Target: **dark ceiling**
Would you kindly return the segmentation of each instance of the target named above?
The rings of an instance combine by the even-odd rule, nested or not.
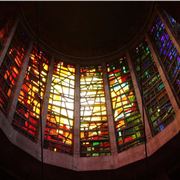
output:
[[[23,12],[26,22],[33,33],[38,35],[48,46],[66,55],[77,57],[95,57],[108,55],[122,49],[128,43],[137,35],[141,34],[143,27],[146,23],[149,16],[150,15],[155,4],[159,5],[180,21],[179,8],[180,2],[158,2],[143,1],[139,2],[131,1],[113,1],[115,2],[105,1],[97,2],[91,1],[67,2],[61,1],[59,2],[0,2],[0,15],[7,16],[16,12]]]
[[[64,54],[72,56],[81,57],[87,57],[100,56],[108,54],[116,51],[121,48],[131,40],[141,29],[145,23],[152,9],[153,2],[127,2],[123,1],[115,2],[95,2],[39,2],[27,3],[21,4],[25,18],[32,29],[40,38],[42,40],[51,47],[59,51]]]

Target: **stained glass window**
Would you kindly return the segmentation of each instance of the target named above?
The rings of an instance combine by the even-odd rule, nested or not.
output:
[[[179,28],[180,24],[169,14],[165,11],[163,11],[164,18],[166,19],[166,20],[170,25],[172,29],[176,34],[178,30],[180,30]]]
[[[107,70],[109,82],[110,92],[112,103],[113,112],[115,128],[118,151],[121,151],[137,144],[141,143],[143,140],[143,127],[140,113],[139,112],[137,103],[133,86],[131,77],[128,65],[127,60],[124,56],[124,58],[120,58],[120,60],[115,63],[107,65]]]
[[[18,101],[16,109],[14,116],[13,124],[16,129],[26,135],[35,142],[37,140],[39,127],[40,121],[39,123],[40,117],[40,103],[44,96],[46,84],[49,65],[48,58],[41,50],[39,53],[35,46],[31,52],[30,57],[26,73],[24,80],[18,99]]]
[[[81,156],[96,156],[109,155],[110,153],[110,147],[108,129],[108,123],[105,100],[105,96],[103,80],[102,67],[100,66],[96,66],[98,67],[81,67],[80,70],[80,138]]]
[[[144,41],[138,45],[133,51],[133,58],[139,85],[143,95],[144,103],[148,117],[151,128],[154,135],[163,130],[174,118],[174,111],[171,104],[163,83],[160,76],[157,68],[152,57],[150,50],[146,42]]]
[[[162,22],[159,17],[157,17],[154,22],[152,27],[149,33],[157,52],[160,62],[163,66],[167,79],[169,79],[169,81],[173,89],[174,94],[175,94],[177,99],[180,105],[180,55],[177,50],[170,38],[165,28],[165,26]]]
[[[51,86],[49,102],[47,119],[45,133],[45,147],[54,151],[64,152],[65,153],[72,154],[73,152],[73,136],[74,114],[74,99],[75,77],[75,67],[71,65],[63,64],[61,61],[60,63],[56,63],[54,68]]]
[[[25,32],[24,28],[21,26],[19,26],[15,33],[10,46],[6,55],[0,68],[0,85],[1,83],[0,90],[0,109],[7,115],[8,108],[10,103],[10,100],[16,84],[21,68],[27,49],[29,45],[29,38]]]

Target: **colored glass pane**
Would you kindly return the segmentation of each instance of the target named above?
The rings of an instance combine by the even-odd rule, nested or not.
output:
[[[139,112],[137,103],[131,77],[128,66],[127,59],[124,57],[115,63],[107,65],[107,70],[109,82],[110,92],[112,103],[113,112],[115,128],[118,151],[121,151],[130,147],[138,144],[142,142],[143,138],[143,128],[142,123],[141,116]]]
[[[102,69],[100,65],[96,67],[81,67],[80,70],[80,136],[81,156],[96,156],[109,155],[110,153],[110,148],[108,128],[107,115],[106,109],[105,98],[103,79]]]
[[[10,46],[6,55],[0,68],[0,85],[1,83],[0,90],[0,109],[7,115],[8,108],[11,101],[10,100],[14,90],[17,80],[19,76],[20,71],[29,43],[29,38],[24,31],[25,31],[23,27],[21,26],[19,26],[15,33]],[[22,37],[22,33],[24,34]]]
[[[48,59],[45,54],[41,51],[38,54],[38,50],[34,47],[30,55],[29,61],[24,80],[18,99],[18,101],[15,114],[14,115],[13,126],[19,131],[26,135],[31,139],[36,142],[38,135],[40,120],[40,104],[42,101],[44,96],[46,84],[49,65],[48,64]]]
[[[146,42],[144,41],[138,45],[133,51],[133,59],[139,84],[139,86],[142,92],[144,103],[145,108],[147,113],[149,122],[153,133],[154,135],[163,130],[174,118],[174,111],[171,104],[163,83],[160,76],[157,68],[152,57],[150,50]]]
[[[170,25],[173,31],[176,33],[176,32],[178,29],[179,23],[169,14],[165,11],[163,11],[164,18],[166,19],[166,20]]]
[[[54,69],[52,79],[48,108],[48,112],[45,133],[45,148],[51,149],[52,150],[66,153],[71,154],[73,153],[73,141],[73,136],[74,114],[74,99],[75,77],[75,67],[71,65],[63,64],[62,62],[60,63],[56,63]]]
[[[180,55],[170,38],[165,28],[165,26],[162,22],[158,16],[155,20],[149,33],[155,47],[158,54],[159,59],[165,71],[166,77],[168,78],[174,93],[177,99],[179,104],[180,104]]]

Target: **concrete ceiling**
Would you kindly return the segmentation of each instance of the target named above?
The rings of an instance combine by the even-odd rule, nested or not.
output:
[[[140,2],[130,2],[120,1],[112,2],[108,1],[100,2],[86,1],[72,2],[65,2],[61,1],[59,2],[1,2],[0,7],[0,15],[7,18],[9,15],[16,14],[22,11],[27,23],[34,34],[38,34],[38,37],[46,43],[50,47],[66,55],[78,57],[90,57],[105,56],[123,48],[128,43],[132,40],[132,38],[139,34],[145,24],[147,19],[150,14],[155,3],[146,1]],[[179,10],[180,2],[155,2],[159,5],[179,21],[180,21]]]
[[[32,2],[21,4],[24,16],[29,26],[36,35],[38,32],[38,37],[51,47],[64,54],[77,57],[90,57],[106,55],[122,48],[137,34],[138,34],[145,23],[152,9],[153,2],[127,2],[123,1],[115,2],[95,2]]]

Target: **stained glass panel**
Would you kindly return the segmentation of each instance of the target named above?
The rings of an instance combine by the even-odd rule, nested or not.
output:
[[[142,142],[143,140],[143,127],[140,113],[139,112],[137,103],[133,86],[131,77],[128,65],[127,60],[124,56],[124,58],[120,58],[120,60],[115,63],[107,65],[107,70],[109,82],[110,92],[112,103],[113,112],[115,128],[118,151],[121,151],[130,147],[138,144]]]
[[[102,69],[100,65],[96,67],[81,67],[80,70],[80,136],[81,156],[96,156],[109,155],[110,153],[110,148],[108,128],[108,123],[105,100],[105,94],[104,89]]]
[[[145,106],[149,121],[151,128],[152,131],[154,135],[161,131],[173,120],[174,120],[174,112],[173,108],[171,104],[165,88],[153,59],[149,48],[146,42],[144,41],[138,45],[133,51],[133,58],[137,76],[139,84],[139,86],[142,92],[144,101],[144,106]]]
[[[40,121],[40,104],[41,100],[43,100],[44,96],[47,79],[47,77],[49,66],[48,58],[41,50],[38,54],[38,50],[34,47],[30,56],[30,57],[26,73],[24,80],[18,99],[18,101],[15,114],[14,115],[13,126],[19,131],[26,135],[31,139],[34,141],[36,141],[38,137],[38,133]],[[42,108],[42,104],[41,102],[41,106]]]
[[[51,149],[52,150],[66,153],[71,154],[73,153],[73,136],[74,114],[74,99],[75,77],[75,67],[71,65],[63,64],[62,62],[60,63],[56,63],[54,68],[51,87],[50,94],[47,119],[45,133],[45,148]]]
[[[165,16],[163,16],[169,24],[174,32],[177,33],[178,29],[179,29],[179,25],[180,25],[172,16],[165,11],[163,11],[163,15]]]
[[[2,64],[0,68],[0,82],[1,86],[0,87],[0,109],[7,115],[8,108],[11,101],[10,100],[17,82],[23,61],[30,41],[29,42],[29,38],[25,32],[24,28],[21,26],[19,26],[15,33],[10,46]],[[22,35],[23,33],[23,37]]]
[[[175,94],[179,104],[180,106],[180,55],[177,50],[170,38],[165,28],[165,26],[162,22],[158,16],[155,20],[149,33],[155,47],[158,54],[159,59],[164,69],[167,79],[169,79],[169,83],[171,84],[174,94]]]

